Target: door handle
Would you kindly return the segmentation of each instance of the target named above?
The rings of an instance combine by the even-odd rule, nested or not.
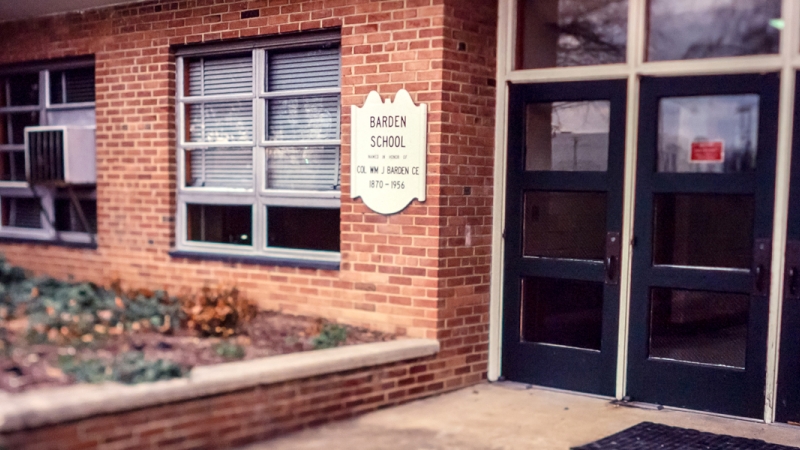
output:
[[[770,239],[756,239],[753,257],[753,295],[762,296],[769,296],[769,267],[771,263],[771,248],[772,244]]]
[[[604,262],[605,276],[605,283],[611,285],[615,285],[619,283],[619,264],[621,251],[620,234],[619,232],[608,232],[606,240],[606,254]]]
[[[764,281],[763,279],[764,275],[764,268],[763,264],[758,264],[755,269],[755,285],[757,293],[763,293]]]
[[[613,256],[608,256],[606,259],[606,280],[616,280],[616,258]]]
[[[800,286],[797,285],[800,281],[800,241],[796,240],[789,240],[786,245],[785,258],[786,270],[784,280],[784,298],[797,300],[800,299]]]

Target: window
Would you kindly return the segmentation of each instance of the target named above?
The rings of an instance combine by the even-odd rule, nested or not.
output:
[[[78,60],[0,69],[0,212],[0,237],[9,237],[91,243],[96,232],[96,188],[92,185],[70,191],[63,188],[29,185],[26,180],[25,141],[25,127],[45,125],[95,125],[95,77],[93,60]]]
[[[340,244],[340,51],[337,36],[333,39],[297,40],[290,45],[277,45],[272,41],[236,49],[215,47],[206,53],[196,48],[178,53],[178,157],[179,161],[177,239],[179,250],[272,258],[339,261]]]
[[[732,56],[767,54],[775,54],[779,53],[781,6],[781,0],[648,0],[648,15],[647,60],[654,61],[695,59]]]

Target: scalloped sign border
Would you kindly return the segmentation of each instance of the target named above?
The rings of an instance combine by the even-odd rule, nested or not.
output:
[[[351,199],[362,198],[363,203],[377,213],[388,215],[398,213],[407,207],[415,198],[422,202],[426,200],[427,144],[427,104],[415,105],[410,95],[405,89],[400,89],[393,100],[382,101],[381,96],[375,91],[370,92],[363,106],[351,106]]]

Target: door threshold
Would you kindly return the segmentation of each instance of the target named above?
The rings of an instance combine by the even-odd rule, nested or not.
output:
[[[730,419],[763,424],[767,423],[762,419],[757,419],[748,417],[744,417],[712,412],[708,411],[690,409],[637,401],[625,401],[616,399],[611,401],[612,404],[619,406],[650,410],[682,412],[686,413],[717,417],[725,419]]]
[[[748,422],[797,428],[800,424],[789,424],[776,422],[768,423],[761,419],[729,415],[720,413],[669,406],[637,401],[625,401],[613,397],[543,386],[528,384],[528,383],[505,380],[501,381],[490,382],[491,384],[514,390],[536,390],[560,393],[604,400],[616,406],[648,410],[671,412],[678,412],[702,415]]]
[[[515,390],[538,390],[561,393],[586,397],[610,401],[615,399],[613,397],[601,395],[563,389],[537,385],[521,382],[507,380],[490,382],[490,383],[494,385]]]

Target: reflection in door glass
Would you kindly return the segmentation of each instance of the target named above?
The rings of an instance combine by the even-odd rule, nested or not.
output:
[[[529,277],[523,279],[521,336],[523,342],[542,343],[596,350],[601,350],[603,291],[603,283],[574,280]]]
[[[702,291],[694,291],[664,288],[652,288],[651,293],[651,304],[649,357],[705,364],[744,368],[745,364],[748,321],[749,315],[749,296],[745,294],[737,294]]]
[[[606,206],[607,200],[606,193],[590,192],[557,192],[534,191],[525,193],[525,213],[523,226],[524,256],[592,260],[602,260],[605,254],[606,220],[607,210]]]
[[[692,59],[778,53],[781,22],[781,0],[649,0],[649,27],[647,60],[652,61]]]
[[[607,171],[608,162],[610,101],[583,101],[573,102],[533,103],[526,106],[526,170],[533,171]]]
[[[755,170],[758,134],[759,96],[754,94],[736,95],[680,97],[661,98],[659,107],[658,150],[658,172],[717,173],[728,173],[749,172]]]
[[[752,262],[753,250],[754,199],[752,195],[674,194],[656,194],[654,198],[654,213],[653,264],[733,268],[749,268]]]
[[[624,63],[626,55],[628,0],[520,0],[519,5],[519,39],[521,43],[518,65],[519,69],[577,66],[616,63]]]

